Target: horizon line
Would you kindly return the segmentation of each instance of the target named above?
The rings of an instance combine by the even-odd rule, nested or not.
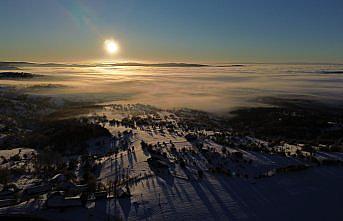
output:
[[[65,65],[103,65],[109,64],[116,65],[130,64],[145,65],[152,65],[171,64],[175,64],[196,65],[200,65],[209,66],[217,64],[217,65],[224,64],[234,65],[243,64],[283,64],[306,65],[343,65],[343,61],[341,62],[324,62],[326,61],[318,62],[299,62],[295,61],[291,62],[241,62],[237,61],[219,62],[200,62],[178,61],[140,61],[134,60],[112,61],[86,61],[88,60],[82,61],[60,61],[54,60],[48,61],[26,60],[0,60],[0,63],[30,63],[38,65],[48,65],[46,64]]]

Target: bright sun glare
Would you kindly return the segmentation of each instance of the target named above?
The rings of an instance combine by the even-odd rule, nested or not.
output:
[[[108,40],[105,40],[104,44],[105,50],[108,52],[106,53],[113,54],[114,54],[118,52],[119,50],[119,46],[117,42],[111,39],[106,39]]]

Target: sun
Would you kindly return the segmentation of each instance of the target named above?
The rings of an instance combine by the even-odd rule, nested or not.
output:
[[[119,50],[119,46],[117,42],[112,39],[108,39],[104,41],[104,47],[107,52],[107,53],[112,54],[114,54],[118,52]]]

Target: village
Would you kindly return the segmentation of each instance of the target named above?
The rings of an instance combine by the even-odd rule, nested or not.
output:
[[[0,150],[0,171],[1,175],[0,214],[31,216],[48,219],[54,214],[53,220],[59,220],[59,211],[63,211],[63,216],[72,219],[77,214],[85,219],[104,220],[159,219],[177,211],[172,198],[176,195],[182,198],[190,194],[190,186],[200,197],[200,202],[209,207],[210,202],[201,186],[205,184],[211,185],[218,180],[225,186],[225,182],[242,182],[253,185],[275,176],[282,176],[315,168],[328,167],[341,168],[343,160],[343,153],[321,151],[323,145],[316,147],[303,144],[274,143],[248,136],[242,135],[229,128],[217,127],[220,119],[210,118],[203,113],[190,110],[161,110],[148,105],[134,104],[110,104],[102,107],[91,113],[76,116],[80,122],[100,126],[110,133],[87,140],[86,150],[79,153],[60,154],[48,148],[43,151],[27,148],[17,148],[9,150]],[[237,211],[233,213],[222,208],[218,215],[222,219],[229,215],[238,219],[244,212]],[[221,208],[225,204],[217,194],[217,190],[214,186],[209,190]],[[237,194],[230,192],[224,194]],[[214,210],[209,212],[214,215]]]

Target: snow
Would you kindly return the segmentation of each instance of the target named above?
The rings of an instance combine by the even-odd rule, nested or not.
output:
[[[0,156],[2,156],[8,160],[9,158],[14,156],[18,154],[22,159],[24,155],[31,156],[33,152],[35,154],[37,153],[36,150],[29,148],[13,148],[15,149],[4,150],[0,150]]]
[[[253,183],[243,179],[228,177],[220,175],[215,176],[206,174],[204,181],[188,181],[181,179],[173,179],[173,185],[168,184],[162,179],[155,176],[147,179],[132,187],[131,191],[133,195],[131,199],[118,200],[116,207],[125,220],[343,220],[343,215],[340,211],[343,204],[342,197],[343,191],[341,187],[343,183],[343,169],[334,167],[318,167],[307,170],[286,175],[279,175]],[[38,212],[34,208],[38,207],[41,203],[32,201],[14,207],[0,208],[1,213],[19,212],[27,211],[31,211],[35,214],[53,220],[107,220],[107,213],[114,214],[114,200],[97,200],[90,209],[82,208],[72,208],[61,211],[57,210],[42,210]]]
[[[340,211],[343,206],[343,167],[335,166],[319,166],[305,158],[287,156],[281,153],[288,152],[292,154],[302,150],[300,146],[285,143],[277,147],[273,147],[276,151],[269,153],[261,151],[249,151],[238,148],[236,145],[224,147],[207,138],[202,139],[205,151],[200,150],[182,136],[166,131],[162,133],[158,127],[148,127],[134,129],[121,126],[112,126],[108,123],[104,123],[114,137],[125,131],[133,130],[132,136],[121,138],[128,142],[129,151],[121,146],[111,138],[105,137],[89,140],[88,145],[89,154],[97,156],[96,163],[100,165],[97,180],[106,185],[120,177],[130,178],[128,184],[132,197],[115,200],[113,197],[106,199],[98,199],[88,203],[87,207],[78,207],[59,209],[44,209],[45,195],[40,199],[28,201],[15,206],[0,208],[0,214],[11,214],[15,213],[30,214],[52,220],[114,220],[114,216],[120,217],[124,220],[281,220],[343,220],[343,215]],[[149,165],[147,161],[150,157],[149,151],[141,147],[142,139],[148,144],[157,145],[153,148],[165,152],[172,166],[169,171],[156,172]],[[294,165],[307,165],[312,167],[293,173],[275,173],[277,169]],[[337,153],[316,152],[313,156],[319,159],[332,159],[343,160],[343,154]],[[236,137],[239,144],[254,142],[262,144],[268,149],[268,143],[251,137]],[[107,116],[109,110],[113,116],[120,116],[113,109],[107,108],[100,114]],[[232,173],[215,172],[210,171],[217,166],[226,169]],[[185,161],[185,168],[176,162],[181,158]],[[119,150],[118,155],[107,153],[115,148]],[[169,112],[163,111],[160,117],[171,116]],[[199,168],[204,173],[203,178],[199,178],[198,172]],[[7,155],[17,154],[19,150],[14,150]],[[170,151],[172,144],[175,146],[176,152]],[[262,179],[260,175],[271,175]],[[215,134],[207,130],[206,134]],[[235,154],[240,152],[242,156]]]

